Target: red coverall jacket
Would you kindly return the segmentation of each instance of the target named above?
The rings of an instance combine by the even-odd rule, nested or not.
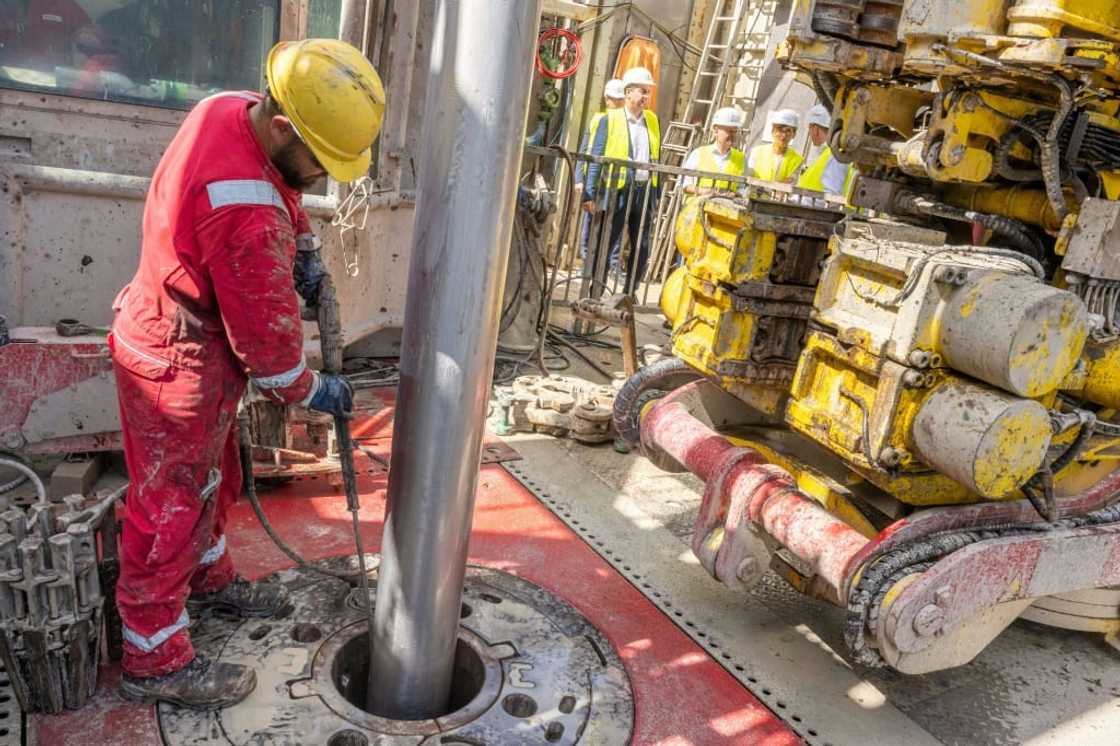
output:
[[[110,340],[120,401],[123,441],[131,481],[126,502],[117,598],[124,626],[124,670],[134,676],[159,676],[185,666],[194,656],[188,633],[187,595],[220,590],[235,576],[222,533],[227,509],[239,494],[241,483],[235,423],[237,405],[249,377],[264,394],[287,404],[309,400],[316,381],[304,363],[302,329],[292,277],[296,234],[308,231],[299,191],[288,187],[254,136],[247,110],[260,96],[248,93],[226,93],[204,100],[189,114],[155,170],[145,206],[139,270],[114,303],[117,314]],[[220,472],[217,493],[203,500],[206,486]]]

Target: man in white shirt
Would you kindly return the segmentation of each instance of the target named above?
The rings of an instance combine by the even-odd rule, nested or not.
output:
[[[631,250],[626,273],[626,291],[631,293],[644,275],[649,253],[649,239],[658,197],[658,176],[647,169],[634,169],[590,163],[585,181],[583,208],[592,215],[606,208],[611,192],[615,192],[613,210],[610,216],[609,263],[611,269],[618,270],[623,230],[629,235]],[[658,118],[648,107],[655,82],[647,68],[635,67],[625,72],[623,79],[625,102],[622,108],[608,111],[600,121],[592,138],[590,154],[645,163],[657,162],[660,154],[660,132]],[[593,235],[588,260],[596,265],[598,243]]]
[[[817,152],[815,156],[811,155],[808,166],[803,169],[797,183],[799,188],[822,192],[832,195],[846,197],[851,171],[849,164],[840,163],[833,155],[827,142],[831,120],[831,115],[823,105],[817,103],[808,114],[809,136],[813,145]]]
[[[723,107],[714,114],[712,122],[713,142],[690,151],[683,165],[685,169],[720,173],[735,176],[744,176],[746,168],[746,157],[742,150],[732,147],[732,142],[743,124],[743,113],[735,107]],[[686,176],[682,178],[683,191],[689,196],[705,196],[719,192],[734,192],[737,188],[736,184],[730,181]]]

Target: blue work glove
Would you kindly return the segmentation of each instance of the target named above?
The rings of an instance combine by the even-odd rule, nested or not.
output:
[[[310,234],[305,234],[297,237],[297,249],[293,271],[294,284],[298,294],[303,298],[305,304],[309,309],[318,306],[319,293],[322,280],[328,274],[325,266],[321,258],[318,239]]]
[[[319,373],[316,377],[316,381],[314,391],[306,405],[309,409],[347,418],[351,418],[353,409],[353,388],[347,379],[343,376],[327,373]]]

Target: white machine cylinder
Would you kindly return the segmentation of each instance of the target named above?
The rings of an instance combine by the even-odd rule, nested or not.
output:
[[[1033,277],[996,272],[973,272],[969,281],[950,295],[941,318],[939,348],[948,366],[1005,390],[1026,397],[1037,397],[1056,389],[1077,363],[1088,334],[1088,313],[1082,301],[1070,292],[1041,283]]]
[[[935,389],[923,403],[913,423],[911,434],[916,451],[923,461],[984,497],[1001,498],[1010,496],[1040,468],[1046,455],[1052,432],[1046,409],[1036,401],[1016,397],[987,387],[964,381],[951,381]]]

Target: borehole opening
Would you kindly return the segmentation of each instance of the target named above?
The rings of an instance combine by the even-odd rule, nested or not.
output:
[[[369,663],[369,642],[363,626],[362,632],[342,645],[334,659],[331,671],[332,681],[339,692],[348,702],[362,710],[367,711],[367,699]],[[447,711],[439,714],[441,716],[456,712],[471,703],[479,694],[485,681],[485,664],[477,651],[460,638],[456,643],[452,675],[451,697]],[[382,716],[374,711],[374,715]]]

